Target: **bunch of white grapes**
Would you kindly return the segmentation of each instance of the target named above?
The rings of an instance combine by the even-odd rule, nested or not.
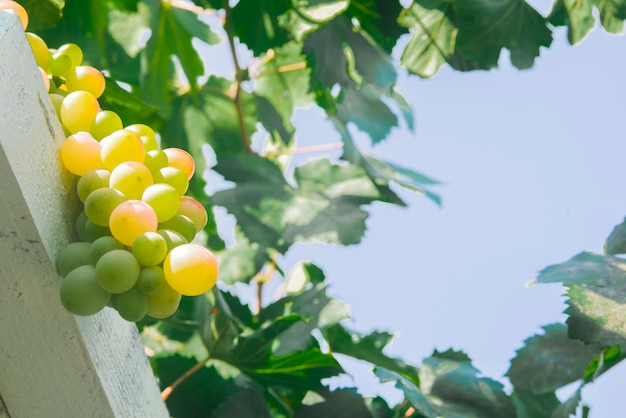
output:
[[[71,43],[51,50],[38,35],[26,33],[50,97],[67,137],[62,146],[60,156],[64,167],[78,177],[76,189],[83,208],[75,223],[79,242],[73,242],[60,251],[56,260],[57,271],[62,278],[60,296],[62,304],[71,313],[83,316],[95,314],[108,305],[116,309],[121,317],[129,321],[139,321],[146,315],[159,319],[171,316],[178,308],[182,295],[195,296],[208,291],[215,285],[218,274],[217,260],[210,250],[191,242],[207,223],[207,211],[197,200],[185,195],[195,168],[193,157],[184,150],[176,148],[159,149],[155,132],[145,124],[133,124],[125,127],[116,112],[101,109],[98,100],[105,89],[105,78],[98,69],[82,64],[83,54],[79,46]],[[9,9],[17,13],[26,29],[28,18],[19,4],[6,0],[0,0],[0,10]]]

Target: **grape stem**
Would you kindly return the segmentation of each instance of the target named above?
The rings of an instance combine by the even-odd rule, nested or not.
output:
[[[181,384],[187,379],[204,366],[211,358],[210,354],[206,359],[198,363],[188,370],[175,381],[161,392],[161,394],[163,401],[166,401],[172,392]]]
[[[227,35],[231,54],[232,56],[235,69],[235,84],[234,101],[237,113],[238,121],[241,131],[244,149],[247,153],[252,154],[253,152],[250,147],[250,139],[245,122],[244,114],[241,99],[241,84],[244,73],[240,66],[237,55],[234,37],[234,29],[232,19],[232,13],[228,0],[223,0],[223,8],[225,9],[226,13],[224,28]]]

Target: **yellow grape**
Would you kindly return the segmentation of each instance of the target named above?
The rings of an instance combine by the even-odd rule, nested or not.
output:
[[[153,208],[157,216],[158,222],[163,222],[173,217],[177,213],[180,201],[180,194],[175,188],[167,184],[160,183],[154,184],[146,188],[142,195],[141,200],[145,202]]]
[[[168,163],[167,156],[163,151],[159,150],[151,150],[146,152],[143,164],[149,168],[151,172],[156,172],[162,168],[166,167]]]
[[[103,163],[100,156],[101,152],[101,147],[99,142],[86,132],[79,132],[67,137],[62,146],[61,151],[61,158],[64,165],[68,170],[74,174],[81,176],[87,172],[94,169],[103,168]]]
[[[176,189],[181,196],[184,195],[188,188],[189,184],[189,180],[186,174],[180,169],[168,166],[161,169],[157,172],[153,173],[154,181],[156,183],[165,183],[170,185]]]
[[[29,19],[28,20],[28,15],[25,9],[18,3],[14,1],[10,0],[4,0],[0,2],[0,11],[5,10],[17,14],[25,31],[27,27]]]
[[[195,169],[195,163],[193,157],[187,152],[179,148],[167,148],[162,151],[168,156],[168,166],[173,167],[180,169],[186,174],[188,179],[191,179],[194,173]]]
[[[102,110],[96,114],[96,116],[92,122],[90,132],[95,139],[100,140],[116,131],[123,129],[123,124],[121,119],[117,113],[109,110]]]
[[[144,144],[144,149],[145,147],[146,152],[156,150],[158,150],[159,146],[158,143],[155,138],[148,136],[142,135],[144,136],[140,136],[140,138]]]
[[[117,189],[123,193],[129,200],[133,199],[137,200],[141,199],[142,195],[148,186],[152,185],[153,183],[152,175],[149,169],[141,163],[134,161],[129,161],[120,164],[115,167],[111,173],[109,181],[109,186]]]
[[[109,226],[109,219],[114,209],[120,204],[126,200],[126,197],[119,191],[113,188],[106,187],[104,188],[100,188],[89,194],[85,201],[84,206],[85,213],[90,221],[97,225],[106,227]]]
[[[72,92],[75,91],[86,91],[92,94],[94,97],[99,98],[105,90],[105,79],[103,74],[95,68],[90,66],[76,66],[69,71],[66,76],[66,84],[68,91]]]
[[[111,174],[108,170],[101,168],[103,169],[95,169],[85,172],[78,181],[77,186],[77,193],[80,200],[84,203],[88,196],[94,191],[101,188],[109,187],[109,179]]]
[[[147,315],[155,319],[164,319],[174,314],[178,308],[181,298],[181,294],[173,289],[165,282],[157,292],[153,294],[147,295],[148,305],[148,310]]]
[[[167,256],[163,265],[163,270],[168,283],[175,291],[187,296],[196,296],[206,292],[214,286],[217,280],[218,274],[218,265],[217,260],[213,253],[206,248],[196,244],[183,244],[173,249]]]
[[[137,237],[146,232],[156,232],[158,225],[157,216],[152,208],[144,202],[137,200],[129,200],[119,204],[112,212],[109,220],[109,224],[113,237],[128,246],[132,246]]]
[[[38,66],[45,70],[48,68],[49,56],[48,47],[43,39],[37,35],[27,31],[26,36],[34,55],[36,61]]]
[[[46,88],[46,91],[50,92],[50,80],[46,72],[43,68],[39,67],[38,67],[43,81]]]
[[[68,94],[64,99],[61,106],[61,120],[64,126],[72,133],[83,131],[87,132],[90,130],[92,121],[96,115],[100,110],[100,106],[97,100],[91,93],[84,91],[76,91]]]
[[[125,128],[139,135],[144,145],[146,152],[156,150],[159,148],[155,132],[148,126],[144,124],[132,124]]]
[[[83,53],[81,48],[77,44],[71,43],[67,43],[58,48],[55,53],[59,55],[64,55],[70,58],[72,68],[81,65],[83,58]]]
[[[69,72],[72,68],[72,62],[70,57],[66,55],[59,55],[54,53],[49,57],[48,68],[48,72],[54,76],[61,77],[65,77]]]
[[[106,168],[112,171],[116,166],[124,162],[130,161],[143,162],[145,155],[144,146],[138,135],[131,131],[124,129],[115,132],[107,136],[100,141],[102,148],[101,154],[102,160]]]
[[[177,213],[186,216],[192,220],[195,226],[197,233],[204,228],[208,221],[208,215],[206,210],[202,204],[195,199],[191,197],[187,196],[182,196],[179,204],[179,208]]]
[[[60,122],[61,122],[60,115],[60,111],[62,103],[65,97],[63,95],[55,93],[49,93],[49,97],[54,107],[56,116],[59,121]]]

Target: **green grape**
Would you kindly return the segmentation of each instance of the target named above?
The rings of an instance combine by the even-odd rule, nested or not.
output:
[[[117,206],[126,200],[126,197],[119,191],[113,188],[105,187],[96,190],[89,194],[85,201],[84,209],[88,219],[97,225],[104,226],[108,226],[110,215]]]
[[[186,216],[192,220],[195,226],[197,232],[201,231],[204,228],[208,221],[208,215],[206,210],[202,204],[195,199],[191,197],[187,196],[182,196],[180,201],[179,208],[177,213]]]
[[[110,219],[110,226],[113,236],[125,245],[131,246],[137,237],[146,232],[156,232],[158,225],[157,217],[152,208],[144,202],[137,200],[129,200],[122,203],[115,208],[111,214]]]
[[[77,186],[77,193],[80,200],[84,203],[88,196],[94,191],[101,188],[109,187],[109,180],[111,173],[105,169],[93,169],[83,174],[78,181]]]
[[[100,143],[94,139],[91,135],[85,132],[79,132],[67,137],[63,143],[61,149],[61,159],[65,167],[74,174],[81,176],[90,170],[103,168],[103,163],[100,156],[101,150]]]
[[[136,322],[142,319],[148,313],[148,301],[146,295],[136,288],[133,288],[125,292],[116,295],[115,307],[121,317],[130,322]]]
[[[87,132],[90,130],[92,121],[100,110],[100,106],[96,98],[91,93],[84,91],[76,91],[68,94],[64,99],[61,106],[61,120],[64,126],[72,133],[83,131]]]
[[[135,133],[139,136],[145,136],[149,137],[156,142],[156,135],[153,129],[148,126],[149,125],[142,124],[136,123],[138,124],[133,124],[126,127],[125,128]]]
[[[136,284],[140,271],[140,266],[137,260],[128,250],[112,250],[102,255],[96,264],[95,270],[97,283],[105,290],[111,293],[122,293],[130,289]]]
[[[48,66],[47,70],[54,76],[59,77],[65,77],[69,72],[72,68],[72,62],[70,57],[66,55],[54,53],[49,57]]]
[[[132,161],[143,162],[145,155],[144,145],[140,138],[134,132],[124,129],[115,132],[107,136],[100,141],[102,147],[101,156],[103,162],[106,168],[112,171],[115,167],[123,162]]]
[[[195,237],[196,233],[196,227],[193,221],[188,217],[180,214],[176,214],[171,218],[166,221],[159,224],[158,229],[168,229],[173,230],[179,233],[189,242],[193,241]]]
[[[77,217],[74,225],[76,233],[80,241],[86,242],[91,241],[87,234],[85,225],[88,219],[83,209]]]
[[[153,295],[159,292],[164,285],[167,285],[165,277],[162,269],[158,266],[150,266],[142,269],[139,276],[138,280],[136,284],[136,288],[142,292],[147,295]]]
[[[58,253],[56,260],[56,266],[58,274],[62,276],[65,276],[76,268],[81,266],[91,264],[90,251],[91,244],[87,242],[75,242],[67,245]]]
[[[195,163],[193,157],[187,152],[179,148],[167,148],[162,151],[168,156],[168,165],[179,169],[185,173],[188,179],[191,179],[194,173],[195,169]]]
[[[49,97],[54,107],[57,118],[60,123],[60,111],[62,103],[65,97],[63,95],[55,93],[49,93]]]
[[[109,186],[115,188],[123,193],[129,200],[133,199],[137,200],[141,199],[143,193],[146,188],[154,183],[150,170],[144,164],[134,161],[130,161],[119,164],[115,167],[111,173],[109,181]]]
[[[33,52],[37,65],[46,71],[48,67],[49,58],[49,54],[48,47],[43,39],[34,33],[26,32],[25,34],[28,41]]]
[[[123,244],[111,236],[103,236],[93,241],[90,248],[90,259],[92,264],[95,265],[101,257],[101,256],[110,251],[115,250],[120,250],[124,249]]]
[[[91,66],[76,66],[69,70],[66,76],[66,86],[69,92],[78,91],[86,91],[92,94],[94,97],[99,98],[105,90],[105,79],[103,73]]]
[[[162,168],[167,167],[168,163],[167,156],[163,151],[159,150],[151,150],[146,153],[143,164],[153,173],[156,172]]]
[[[189,242],[179,233],[175,231],[166,229],[160,229],[156,231],[164,238],[167,244],[168,249],[168,253],[175,248],[181,245]]]
[[[178,308],[181,298],[181,294],[177,292],[173,289],[165,282],[157,293],[153,294],[147,295],[148,305],[148,310],[147,314],[151,317],[157,319],[164,319],[174,314]]]
[[[188,188],[189,184],[189,180],[184,172],[180,169],[168,166],[163,168],[159,170],[159,174],[154,175],[154,183],[164,183],[168,184],[172,186],[178,191],[181,196],[184,195]]]
[[[61,283],[60,296],[62,304],[67,310],[73,314],[83,316],[93,315],[103,309],[107,304],[111,296],[110,293],[101,288],[96,279],[96,269],[91,265],[85,265],[75,269],[66,276]]]
[[[132,252],[142,266],[156,266],[162,262],[167,254],[168,248],[165,238],[156,232],[145,232],[137,237],[132,244]]]
[[[88,219],[87,219],[85,223],[85,230],[87,238],[87,241],[92,242],[102,237],[109,237],[112,235],[109,227],[97,225]]]
[[[100,140],[116,131],[123,129],[123,124],[120,116],[116,113],[109,110],[102,110],[96,114],[96,116],[92,122],[90,132],[95,139]]]
[[[58,48],[59,49],[55,52],[60,55],[64,55],[69,57],[71,61],[71,66],[74,67],[81,65],[83,58],[83,53],[81,48],[77,44],[71,43],[67,43]]]
[[[158,222],[163,222],[174,216],[178,210],[180,202],[180,194],[173,186],[166,184],[161,183],[157,184],[154,184],[146,188],[142,195],[141,200],[147,203],[153,208],[157,216]]]
[[[217,280],[218,274],[218,266],[217,259],[211,251],[204,247],[194,244],[183,244],[173,249],[167,256],[163,265],[163,269],[165,277],[169,285],[176,291],[187,296],[196,296],[206,292],[214,286]]]

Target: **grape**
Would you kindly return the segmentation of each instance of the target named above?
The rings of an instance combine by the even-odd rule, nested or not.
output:
[[[191,219],[186,216],[180,214],[176,214],[171,218],[166,221],[158,224],[159,229],[168,229],[173,230],[179,233],[190,243],[195,237],[196,233],[196,229],[195,225]]]
[[[178,308],[182,295],[174,290],[165,282],[157,293],[153,294],[147,295],[148,305],[148,310],[147,314],[153,318],[158,319],[163,319],[172,315]]]
[[[139,276],[138,280],[136,284],[136,288],[142,292],[147,295],[151,295],[155,294],[159,292],[163,286],[167,286],[166,280],[162,269],[158,266],[150,266],[142,269]]]
[[[133,199],[137,200],[141,199],[144,190],[153,183],[152,175],[149,169],[141,163],[134,161],[128,161],[120,164],[114,168],[110,175],[109,186],[115,188],[123,193],[129,199]]]
[[[39,67],[37,68],[39,69],[42,79],[47,92],[48,91],[49,93],[50,87],[50,80],[46,72],[43,68]]]
[[[90,132],[95,139],[100,140],[118,130],[123,129],[123,124],[121,119],[117,113],[109,110],[103,110],[98,112],[92,122]]]
[[[81,266],[91,264],[90,251],[91,244],[87,242],[75,242],[67,245],[60,251],[56,259],[56,263],[57,271],[61,276],[65,276],[76,268]]]
[[[49,58],[49,54],[48,47],[43,39],[37,35],[33,33],[27,32],[26,36],[34,55],[37,65],[46,71],[48,67]]]
[[[94,67],[88,66],[79,66],[73,67],[67,74],[65,79],[67,88],[69,92],[78,91],[86,91],[92,94],[94,97],[99,98],[105,90],[105,79],[102,73]]]
[[[213,253],[207,249],[197,244],[183,244],[173,249],[167,256],[163,265],[163,269],[167,282],[173,289],[182,294],[188,296],[196,296],[206,292],[214,286],[217,280],[218,272],[218,267],[217,260]]]
[[[120,316],[124,319],[130,322],[135,322],[140,320],[148,313],[148,301],[146,295],[136,288],[133,288],[125,292],[116,295],[115,307]]]
[[[55,53],[50,56],[49,55],[48,70],[53,76],[60,77],[65,77],[69,72],[72,68],[72,62],[70,57],[66,55],[60,55]]]
[[[28,15],[25,9],[18,3],[14,1],[9,0],[0,1],[0,11],[4,10],[15,13],[19,18],[21,22],[23,29],[26,30],[28,23]]]
[[[207,223],[208,219],[208,215],[206,210],[202,204],[195,199],[191,197],[187,196],[182,196],[179,204],[179,208],[177,213],[186,216],[192,220],[195,226],[197,232],[201,231]]]
[[[126,250],[112,250],[101,256],[95,267],[96,279],[99,285],[105,290],[111,293],[121,293],[130,289],[136,284],[140,271],[140,266],[136,259],[131,253]]]
[[[129,200],[119,204],[112,212],[109,221],[112,234],[117,239],[127,246],[131,246],[137,237],[143,233],[148,232],[156,232],[158,225],[157,216],[154,211],[147,203],[137,200]]]
[[[85,223],[85,231],[87,239],[90,243],[102,237],[109,237],[112,235],[110,230],[108,227],[97,225],[88,219],[87,219]]]
[[[168,184],[174,187],[182,197],[188,189],[189,184],[189,180],[184,172],[180,169],[168,166],[160,169],[158,173],[153,174],[155,183],[163,183]]]
[[[83,174],[78,181],[77,186],[77,193],[80,200],[84,203],[89,194],[98,189],[108,187],[109,185],[109,180],[111,173],[105,169],[94,169]]]
[[[179,148],[167,148],[162,151],[168,156],[168,165],[179,169],[185,173],[187,177],[187,179],[191,179],[194,173],[195,169],[195,163],[192,156],[187,152]]]
[[[177,190],[173,187],[167,184],[158,183],[160,184],[154,184],[146,188],[142,195],[141,199],[153,208],[157,216],[158,222],[166,221],[175,215],[178,209],[180,201],[180,196]]]
[[[72,314],[84,316],[95,314],[104,308],[110,300],[111,294],[100,287],[96,279],[96,269],[91,265],[85,265],[75,269],[64,278],[61,284],[60,295],[63,306]]]
[[[92,264],[96,265],[97,261],[106,253],[113,250],[119,250],[124,249],[123,244],[111,236],[103,236],[93,241],[90,248],[90,259]]]
[[[133,124],[126,127],[125,128],[135,133],[140,136],[146,136],[150,137],[154,139],[156,138],[156,135],[153,129],[146,125],[137,123],[138,124]]]
[[[134,132],[123,129],[115,132],[107,136],[100,141],[102,148],[101,154],[102,160],[106,168],[112,171],[115,167],[123,162],[132,161],[143,162],[145,155],[144,146],[140,138]]]
[[[168,163],[167,156],[163,151],[159,150],[151,150],[146,153],[143,164],[152,172],[156,172],[162,168],[166,167]]]
[[[175,231],[167,229],[160,229],[156,231],[166,240],[168,251],[169,252],[178,246],[189,242],[179,233]]]
[[[111,213],[117,206],[126,200],[126,197],[119,191],[113,188],[105,187],[96,190],[89,194],[85,201],[84,209],[88,219],[97,225],[104,226],[108,226]]]
[[[151,151],[158,150],[159,146],[158,143],[154,137],[153,137],[142,135],[140,138],[144,144],[144,147],[146,151]]]
[[[88,220],[88,219],[83,209],[77,217],[75,223],[75,230],[78,237],[80,241],[91,241],[88,236],[86,230],[85,225]]]
[[[86,132],[79,132],[67,137],[61,148],[61,158],[64,165],[68,170],[74,174],[81,176],[87,172],[94,169],[103,168],[103,163],[100,156],[101,152],[101,147],[99,142]]]
[[[145,232],[137,237],[132,244],[132,252],[142,266],[155,266],[163,261],[168,251],[167,241],[159,234],[155,232]]]
[[[61,106],[61,120],[64,126],[72,133],[83,131],[87,132],[91,127],[92,120],[100,110],[99,104],[96,98],[91,93],[84,91],[76,91],[68,94],[64,99]]]
[[[71,61],[71,66],[74,67],[78,66],[82,63],[83,57],[83,53],[81,48],[77,44],[71,43],[67,43],[58,48],[56,53],[60,55],[68,56]]]
[[[56,116],[60,123],[61,123],[60,116],[60,110],[65,96],[55,93],[49,93],[49,97],[53,105],[55,110]]]

